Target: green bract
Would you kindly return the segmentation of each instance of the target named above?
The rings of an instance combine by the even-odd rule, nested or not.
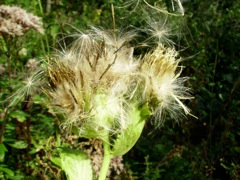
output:
[[[122,130],[122,132],[118,134],[113,144],[114,144],[112,149],[111,152],[112,155],[117,156],[123,155],[129,151],[135,144],[139,138],[141,134],[147,118],[149,117],[150,113],[150,112],[147,106],[145,106],[142,108],[141,109],[133,106],[133,108],[129,110],[129,117],[130,123],[126,129]]]

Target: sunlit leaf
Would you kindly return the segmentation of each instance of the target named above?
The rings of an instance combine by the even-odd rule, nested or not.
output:
[[[14,172],[10,169],[5,167],[1,167],[0,165],[0,172],[3,172],[11,176],[14,176]]]
[[[5,156],[5,152],[7,152],[8,151],[4,144],[1,143],[0,146],[0,162],[2,162],[3,161]]]
[[[60,157],[55,157],[51,159],[53,163],[61,167],[66,174],[67,178],[70,180],[92,180],[92,171],[91,162],[87,155],[83,152],[78,150],[74,150],[65,148],[61,153],[60,151]]]
[[[23,122],[27,119],[25,118],[29,115],[25,112],[20,110],[17,110],[10,113],[10,115],[11,117],[16,118],[19,122]]]
[[[18,149],[23,149],[27,148],[28,145],[27,142],[21,141],[17,141],[12,143],[7,143],[12,147]]]

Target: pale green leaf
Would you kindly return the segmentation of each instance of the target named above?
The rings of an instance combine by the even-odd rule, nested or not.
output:
[[[23,149],[27,148],[28,145],[27,142],[23,141],[18,141],[11,143],[7,143],[14,148],[19,149]]]
[[[66,174],[67,178],[70,180],[92,180],[92,171],[91,162],[87,155],[83,152],[78,150],[66,149],[66,148],[61,152],[60,153],[60,160],[56,158],[51,160],[56,164],[59,165],[59,163],[61,167]]]
[[[129,110],[129,119],[131,123],[131,124],[118,135],[114,143],[112,150],[112,155],[117,156],[123,155],[129,151],[135,144],[139,138],[141,134],[147,118],[150,114],[150,112],[147,107],[148,106],[144,106],[144,107],[140,109],[134,108],[131,110]]]
[[[1,143],[0,146],[0,162],[3,162],[5,156],[5,152],[7,152],[7,149],[4,144]]]
[[[14,176],[14,172],[10,169],[5,167],[1,167],[0,165],[0,172],[3,172],[11,176]]]
[[[16,118],[19,122],[23,122],[27,119],[25,118],[29,115],[25,112],[20,110],[17,110],[10,113],[10,115],[11,117]]]

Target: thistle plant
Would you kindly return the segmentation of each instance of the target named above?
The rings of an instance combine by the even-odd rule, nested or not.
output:
[[[79,33],[76,40],[67,48],[62,48],[62,50],[44,59],[40,67],[28,80],[25,89],[30,92],[31,87],[41,87],[42,91],[49,97],[49,106],[58,113],[63,115],[65,120],[62,124],[62,128],[67,132],[72,132],[76,134],[80,137],[97,139],[102,141],[104,152],[104,156],[101,170],[99,176],[99,180],[106,179],[109,165],[114,157],[124,155],[132,148],[139,138],[145,124],[149,117],[154,116],[154,125],[159,128],[163,123],[166,116],[179,120],[183,116],[190,114],[190,110],[183,104],[182,100],[191,99],[190,89],[184,86],[184,82],[188,79],[180,76],[183,67],[179,65],[181,59],[177,51],[172,47],[167,47],[162,43],[163,35],[169,33],[154,33],[155,36],[159,35],[156,45],[148,52],[138,56],[134,55],[134,47],[130,43],[137,34],[135,31],[107,30],[93,27],[88,31]],[[88,158],[85,154],[72,150],[66,150],[61,153],[59,162],[58,163],[66,173],[69,179],[92,179],[92,169]],[[160,31],[157,27],[155,30]]]

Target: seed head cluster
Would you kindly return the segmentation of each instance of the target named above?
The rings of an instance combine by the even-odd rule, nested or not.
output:
[[[139,108],[147,103],[152,114],[156,116],[156,124],[159,125],[163,122],[165,115],[170,114],[173,118],[177,119],[184,114],[189,114],[189,109],[180,100],[190,98],[189,91],[183,84],[186,78],[179,78],[182,69],[178,65],[179,61],[178,54],[174,49],[165,47],[161,42],[150,52],[141,57],[135,57],[133,53],[134,49],[129,42],[136,36],[135,32],[120,33],[103,30],[102,29],[92,28],[90,32],[86,33],[80,33],[78,39],[74,42],[70,48],[48,58],[45,71],[45,76],[48,82],[48,87],[44,86],[44,90],[50,98],[53,106],[66,116],[66,120],[62,127],[69,128],[76,128],[79,134],[85,137],[92,138],[104,138],[105,131],[117,133],[123,129],[127,128],[131,120],[128,113],[133,106]]]
[[[79,33],[76,40],[68,47],[46,58],[41,65],[32,76],[27,79],[25,87],[17,92],[19,95],[13,96],[13,104],[20,99],[26,94],[33,92],[32,88],[41,86],[45,94],[49,97],[51,106],[59,113],[65,115],[65,120],[61,127],[73,130],[83,137],[101,139],[107,141],[108,134],[114,135],[119,133],[123,130],[128,128],[131,123],[132,113],[141,108],[146,106],[150,112],[154,117],[154,124],[158,127],[162,125],[167,115],[173,119],[180,120],[184,115],[190,114],[190,110],[183,104],[182,100],[191,98],[189,88],[185,87],[184,82],[188,79],[185,77],[180,77],[182,67],[178,65],[181,60],[178,53],[172,46],[167,47],[158,41],[156,46],[151,50],[143,55],[138,56],[134,55],[134,47],[130,43],[137,35],[135,31],[126,31],[126,32],[114,30],[110,31],[93,27],[88,31]]]

